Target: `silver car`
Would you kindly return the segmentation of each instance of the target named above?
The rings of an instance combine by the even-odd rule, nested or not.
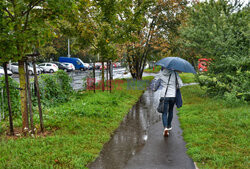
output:
[[[12,70],[12,73],[19,73],[18,66],[19,68],[18,63],[14,62],[9,64],[8,63],[8,67],[11,72]],[[32,67],[28,65],[28,71],[29,75],[33,75],[34,73],[33,67]],[[41,69],[38,69],[36,70],[38,75],[39,74],[41,73]]]
[[[58,71],[58,66],[56,64],[52,63],[42,63],[38,65],[38,66],[42,68],[44,72],[54,73],[54,72]]]
[[[3,67],[0,66],[0,77],[4,75],[5,74],[4,71]],[[7,70],[7,74],[10,76],[13,74],[10,70]]]

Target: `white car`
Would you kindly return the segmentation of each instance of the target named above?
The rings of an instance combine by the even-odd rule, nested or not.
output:
[[[0,66],[0,77],[4,75],[5,74],[4,71],[3,67]],[[7,70],[7,74],[10,76],[13,74],[10,70]]]
[[[9,64],[8,63],[8,67],[11,72],[12,70],[12,73],[19,73],[18,66],[19,68],[18,63],[14,62]],[[33,67],[32,67],[28,65],[28,71],[29,75],[33,75],[34,73]],[[39,69],[36,70],[38,75],[39,74],[41,73],[41,70]]]
[[[72,69],[74,71],[75,70],[75,66],[71,63],[63,62],[63,64],[67,66],[68,69]]]
[[[42,68],[44,72],[54,73],[54,72],[58,71],[58,66],[56,64],[52,63],[42,63],[37,65]]]
[[[86,69],[86,70],[90,69],[90,64],[86,63],[83,63],[83,64]]]

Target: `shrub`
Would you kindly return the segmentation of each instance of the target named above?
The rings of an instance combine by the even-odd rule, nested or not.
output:
[[[53,104],[64,102],[68,100],[69,98],[68,96],[73,90],[70,84],[71,80],[71,79],[66,72],[60,70],[56,73],[54,75],[42,74],[39,79],[39,84],[42,102],[44,105],[49,106]]]

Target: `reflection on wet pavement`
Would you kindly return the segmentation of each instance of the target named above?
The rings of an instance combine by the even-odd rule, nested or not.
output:
[[[122,122],[120,126],[115,132],[113,136],[109,142],[105,144],[103,149],[96,161],[88,166],[91,169],[119,169],[124,167],[129,159],[134,155],[141,150],[146,143],[148,139],[148,128],[152,125],[159,121],[160,121],[160,116],[155,110],[155,105],[157,105],[157,94],[150,91],[146,91],[142,96],[138,102],[133,107],[127,115]]]

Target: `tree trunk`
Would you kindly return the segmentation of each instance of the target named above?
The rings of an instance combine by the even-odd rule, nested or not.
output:
[[[40,96],[40,94],[38,80],[36,72],[34,75],[34,82],[36,86],[36,91],[38,103],[39,113],[40,122],[40,126],[41,132],[44,132],[43,118],[41,105]],[[36,66],[34,61],[33,63],[33,69],[35,73],[36,71]]]
[[[25,136],[29,128],[28,118],[27,103],[27,99],[26,84],[25,73],[24,66],[24,62],[23,60],[19,60],[18,63],[19,76],[20,84],[20,88],[21,104],[22,121],[22,131],[24,132]]]
[[[30,119],[30,125],[32,133],[34,134],[34,128],[33,117],[32,102],[31,97],[30,82],[29,75],[28,64],[29,63],[25,62],[26,78],[27,82],[26,80],[27,87],[28,101],[29,113],[30,117],[29,115]]]
[[[11,102],[9,88],[9,84],[7,70],[7,64],[6,62],[3,64],[5,76],[5,80],[6,90],[8,102],[9,117],[10,129],[10,135],[14,135],[13,121],[12,117]]]
[[[102,91],[106,90],[105,89],[104,82],[104,61],[102,61]]]

